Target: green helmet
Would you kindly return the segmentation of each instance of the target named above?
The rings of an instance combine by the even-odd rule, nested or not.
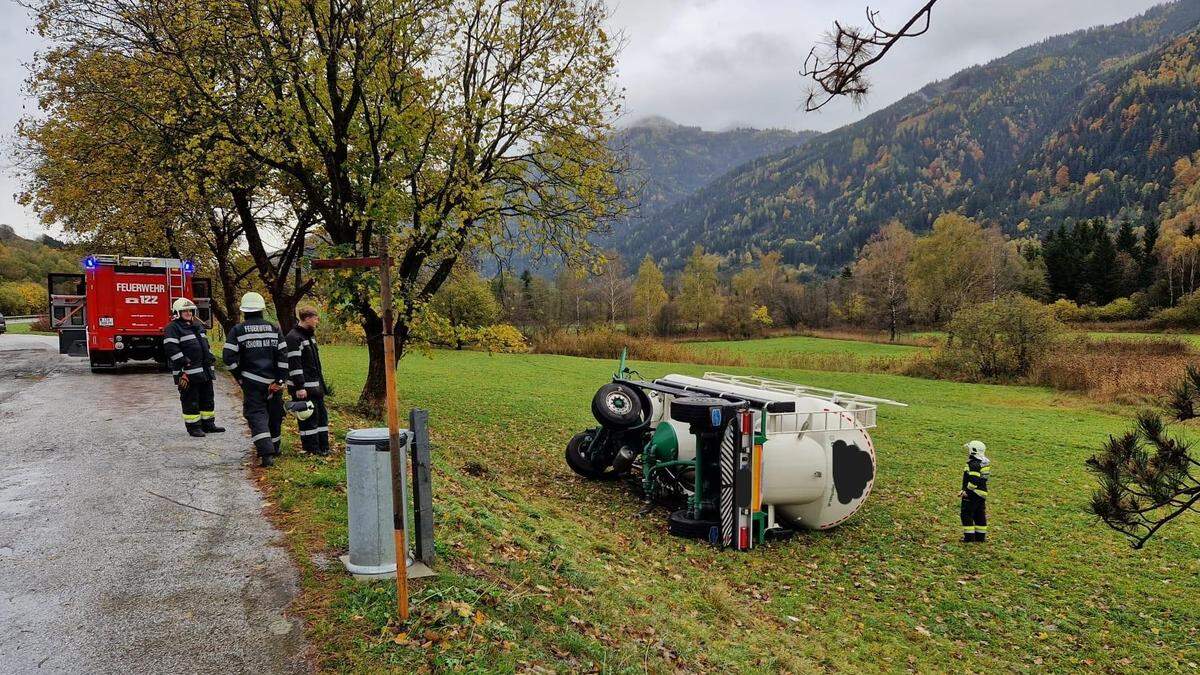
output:
[[[240,304],[240,310],[243,312],[260,312],[266,310],[266,304],[262,295],[256,292],[247,292],[242,297]]]
[[[184,311],[196,311],[197,307],[192,300],[182,297],[174,301],[171,308],[173,313],[178,313]]]

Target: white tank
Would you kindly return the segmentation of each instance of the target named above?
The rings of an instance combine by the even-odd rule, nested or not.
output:
[[[794,406],[795,412],[767,412],[761,483],[763,508],[795,525],[809,529],[825,529],[838,525],[859,509],[871,491],[875,475],[876,459],[873,445],[867,429],[875,425],[875,403],[902,404],[759,378],[708,373],[702,378],[673,374],[656,380],[661,384],[683,388],[725,393]],[[655,424],[669,424],[678,440],[678,459],[690,459],[695,457],[695,437],[689,432],[688,425],[670,419],[670,395],[660,395],[654,406]],[[756,428],[762,429],[762,412],[755,411]]]

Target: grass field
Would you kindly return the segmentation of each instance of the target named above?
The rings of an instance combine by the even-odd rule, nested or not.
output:
[[[13,334],[26,334],[49,335],[53,335],[56,333],[48,332],[32,331],[32,323],[26,322],[22,322],[18,323],[9,321],[7,324],[7,332]]]
[[[1135,332],[1104,332],[1090,331],[1085,334],[1091,339],[1096,341],[1113,340],[1180,340],[1190,345],[1194,348],[1200,348],[1200,334],[1184,333],[1157,333]]]
[[[921,671],[1194,671],[1200,655],[1200,519],[1177,522],[1139,553],[1084,512],[1093,483],[1082,463],[1108,434],[1126,429],[1129,411],[1033,388],[960,384],[895,376],[752,369],[754,373],[902,400],[912,407],[883,409],[874,435],[880,470],[870,499],[856,516],[834,531],[802,534],[744,555],[668,537],[662,509],[645,509],[622,485],[590,483],[573,475],[563,462],[563,446],[571,434],[591,424],[589,397],[614,372],[613,362],[558,356],[439,352],[405,357],[398,372],[402,405],[431,409],[439,575],[415,587],[413,620],[401,630],[389,622],[393,585],[351,583],[332,559],[346,547],[344,469],[341,460],[289,456],[262,479],[302,571],[304,591],[297,608],[308,620],[323,669],[360,671],[432,669],[668,672],[677,670],[714,672],[914,669]],[[989,543],[970,547],[958,543],[957,496],[964,441],[985,439],[994,463]],[[365,376],[365,350],[330,346],[322,352],[340,404],[353,402]],[[702,372],[703,366],[636,363],[643,376]],[[353,417],[345,408],[333,414],[339,442],[347,426],[378,423]]]
[[[788,336],[753,340],[699,342],[685,343],[687,348],[697,353],[718,350],[726,350],[736,353],[760,356],[776,354],[801,353],[819,355],[848,355],[864,358],[902,358],[925,349],[917,346],[888,344],[865,341],[834,339],[800,336]]]

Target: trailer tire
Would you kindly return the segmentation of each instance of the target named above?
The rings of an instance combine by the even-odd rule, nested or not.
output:
[[[667,518],[668,526],[668,532],[672,535],[685,538],[708,540],[713,529],[718,527],[718,521],[714,520],[693,518],[688,515],[688,509],[681,509],[671,513]]]
[[[638,426],[644,422],[643,413],[649,414],[643,401],[644,397],[638,390],[626,384],[614,382],[604,385],[597,391],[592,400],[592,411],[595,418],[602,426],[615,429],[630,429]]]
[[[567,444],[565,454],[565,460],[569,467],[577,474],[587,479],[608,481],[620,479],[626,472],[615,470],[612,465],[597,469],[583,452],[585,439],[593,432],[581,432],[574,435]]]

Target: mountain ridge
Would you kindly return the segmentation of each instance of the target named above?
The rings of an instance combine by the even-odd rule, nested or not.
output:
[[[940,211],[956,210],[993,219],[1017,219],[1001,223],[1011,231],[1042,231],[1069,209],[1017,208],[1023,196],[1028,204],[1031,180],[1046,181],[1045,171],[1027,178],[1025,168],[1044,147],[1053,156],[1055,134],[1071,127],[1085,107],[1121,86],[1113,79],[1127,80],[1200,23],[1200,2],[1178,2],[1161,5],[1124,22],[1054,36],[923,86],[891,105],[856,122],[818,136],[801,145],[753,159],[665,207],[652,209],[625,234],[622,244],[629,255],[645,252],[675,268],[695,242],[730,258],[758,249],[782,251],[786,262],[832,270],[851,259],[857,249],[878,227],[894,217],[914,230],[925,230]],[[1111,192],[1105,217],[1149,217],[1155,193],[1135,201],[1129,184]],[[1082,179],[1109,158],[1084,155],[1070,157]],[[1145,171],[1112,176],[1113,183],[1147,180]],[[1182,146],[1198,146],[1190,131]]]

